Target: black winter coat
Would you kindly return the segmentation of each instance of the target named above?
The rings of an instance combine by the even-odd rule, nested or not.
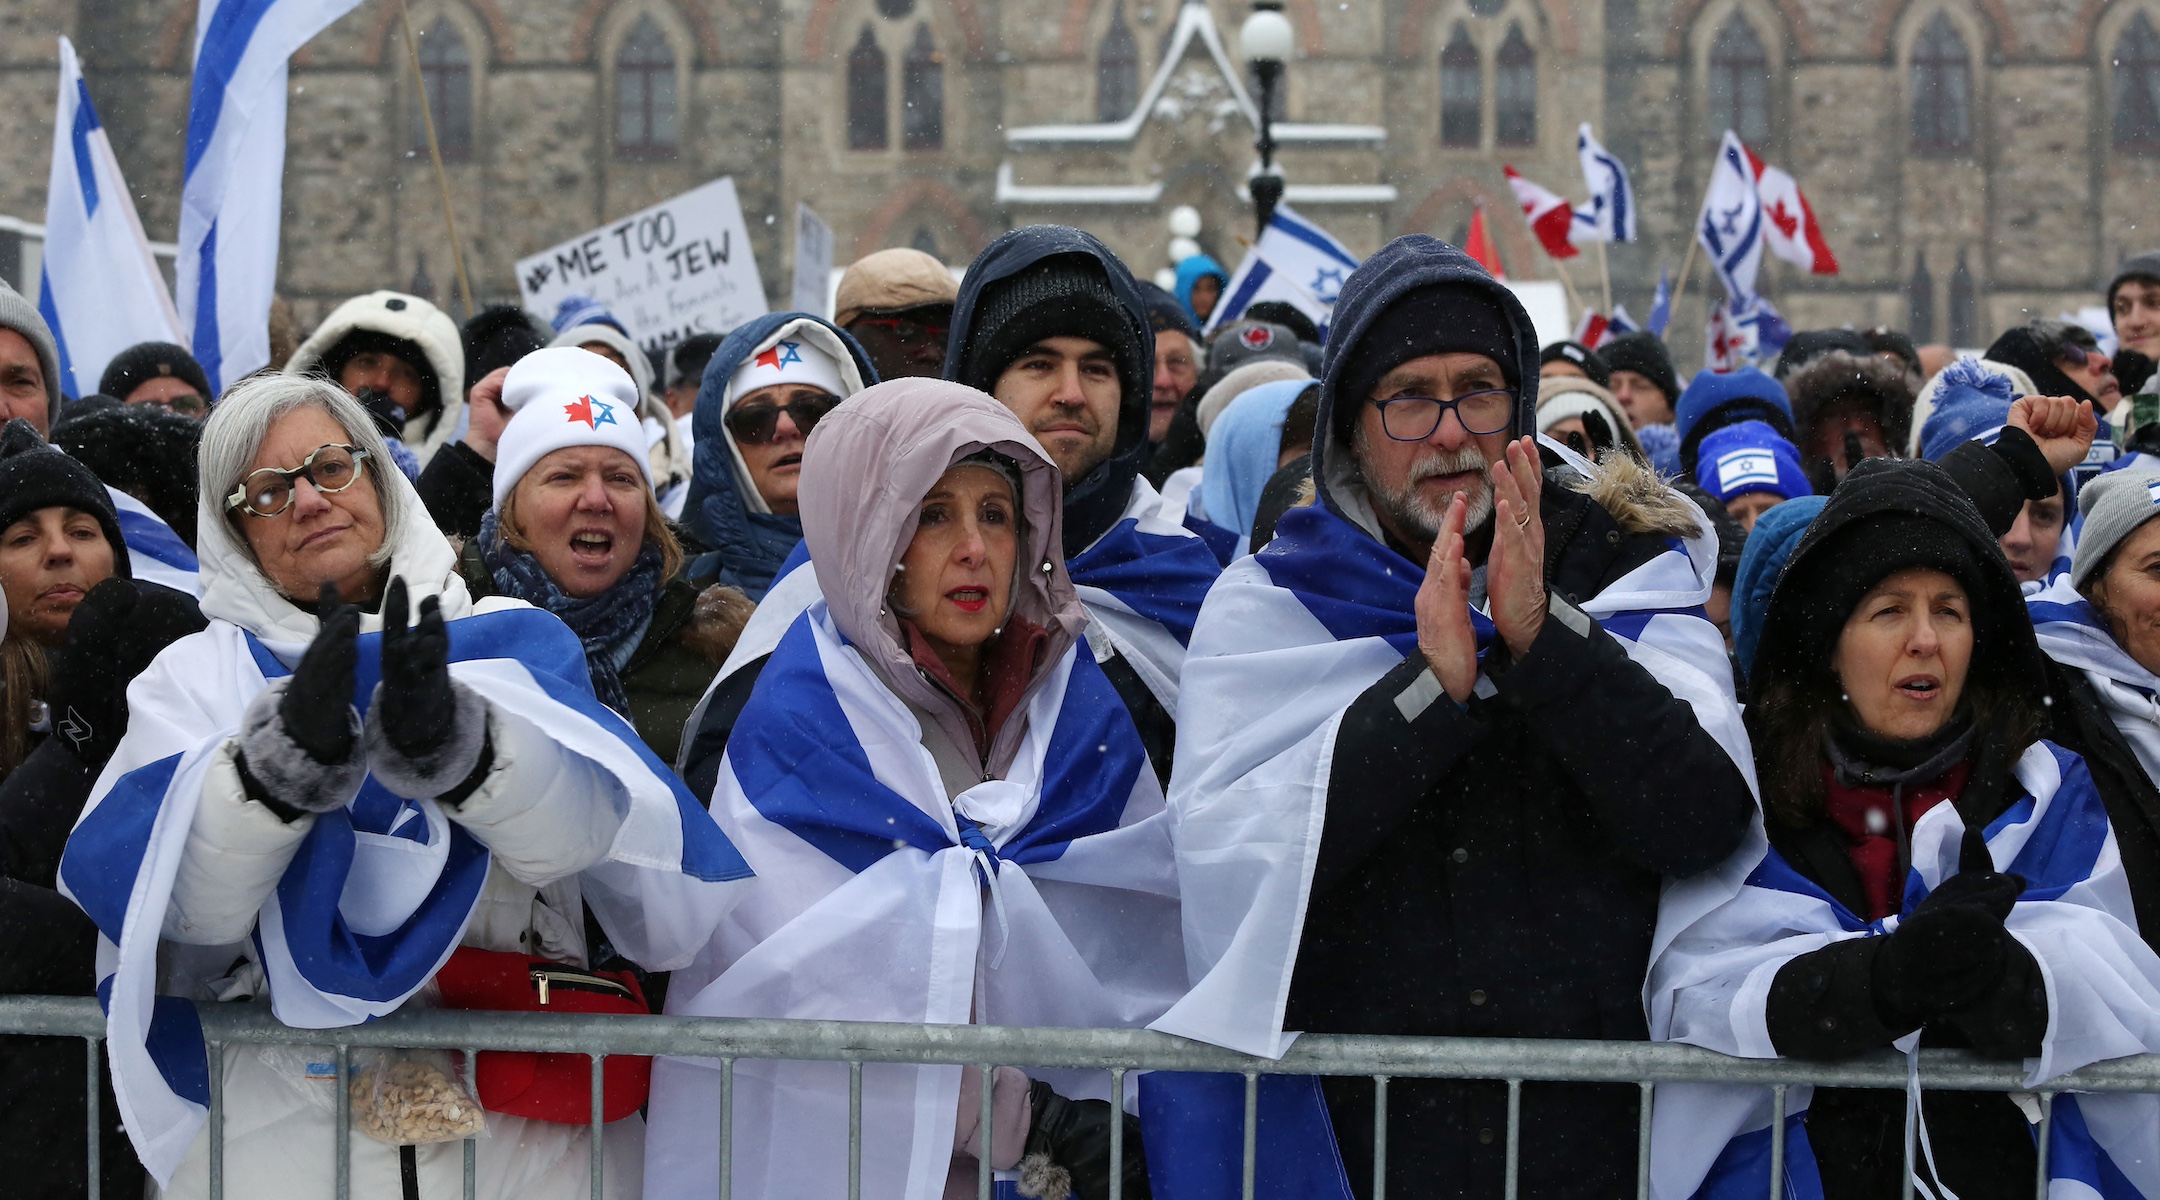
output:
[[[1646,1040],[1642,995],[1662,877],[1694,875],[1738,848],[1755,808],[1744,776],[1691,712],[1590,619],[1574,612],[1586,634],[1555,616],[1520,662],[1487,665],[1498,692],[1459,708],[1443,695],[1406,720],[1397,699],[1428,676],[1423,658],[1411,656],[1353,702],[1340,724],[1319,859],[1284,1027],[1318,1032]],[[1406,1197],[1493,1197],[1503,1193],[1507,1103],[1504,1083],[1395,1080],[1390,1086],[1388,1194]],[[1612,1197],[1631,1193],[1636,1173],[1638,1090],[1633,1086],[1528,1084],[1522,1091],[1521,1194],[1526,1197]],[[1665,549],[1663,536],[1624,530],[1599,503],[1549,482],[1544,493],[1548,586],[1558,602],[1583,602]],[[1348,1177],[1361,1197],[1372,1180],[1372,1085],[1366,1080],[1323,1081]]]
[[[55,890],[57,870],[69,833],[90,794],[97,773],[81,762],[61,739],[46,739],[0,786],[0,995],[94,995],[96,928],[78,907]],[[3,1194],[61,1198],[86,1196],[85,1043],[77,1038],[0,1037],[0,1163],[7,1166]],[[100,1084],[101,1197],[134,1200],[143,1194],[143,1173],[120,1126],[107,1067]]]

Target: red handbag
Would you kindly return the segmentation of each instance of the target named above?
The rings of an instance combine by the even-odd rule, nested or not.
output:
[[[459,947],[436,976],[445,1009],[488,1011],[649,1015],[651,1011],[634,973],[593,971],[526,955]],[[474,1077],[480,1106],[490,1111],[546,1122],[583,1125],[591,1122],[591,1057],[582,1053],[488,1051],[479,1053]],[[611,1123],[635,1113],[644,1105],[650,1086],[651,1058],[612,1054],[604,1060],[602,1079],[602,1119]]]

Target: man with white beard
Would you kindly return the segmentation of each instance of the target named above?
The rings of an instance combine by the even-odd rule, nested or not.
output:
[[[1284,515],[1266,549],[1229,567],[1205,601],[1186,660],[1171,794],[1192,992],[1152,1027],[1261,1054],[1280,1055],[1285,1031],[1646,1040],[1642,996],[1662,878],[1707,870],[1738,847],[1755,813],[1724,645],[1702,610],[1716,567],[1716,540],[1692,504],[1624,454],[1595,466],[1533,438],[1539,347],[1522,305],[1457,248],[1415,235],[1383,248],[1344,284],[1327,350],[1316,429],[1317,499]],[[1419,1198],[1500,1195],[1509,1146],[1506,1084],[1398,1079],[1389,1086],[1388,1193]],[[1635,1179],[1636,1087],[1529,1083],[1520,1092],[1522,1195],[1600,1198],[1629,1192]],[[1302,1123],[1264,1094],[1262,1144],[1332,1136],[1356,1195],[1372,1180],[1373,1092],[1370,1080],[1323,1080],[1324,1112]],[[1343,1194],[1317,1180],[1300,1179],[1301,1195]]]

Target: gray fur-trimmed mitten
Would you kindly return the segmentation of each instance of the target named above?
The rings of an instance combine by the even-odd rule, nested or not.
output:
[[[408,597],[402,578],[391,581],[383,605],[382,681],[373,693],[363,737],[370,769],[378,781],[395,794],[413,799],[448,797],[453,804],[464,800],[492,761],[485,701],[473,690],[452,680],[448,668],[449,637],[435,596],[422,600],[417,623],[407,627]]]

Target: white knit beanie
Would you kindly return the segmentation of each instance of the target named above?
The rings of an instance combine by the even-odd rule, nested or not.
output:
[[[640,423],[638,386],[629,374],[606,357],[575,347],[556,347],[533,352],[514,364],[504,382],[502,402],[513,413],[499,439],[493,479],[493,504],[497,510],[528,471],[550,452],[573,446],[604,446],[624,451],[652,485],[646,436]]]

